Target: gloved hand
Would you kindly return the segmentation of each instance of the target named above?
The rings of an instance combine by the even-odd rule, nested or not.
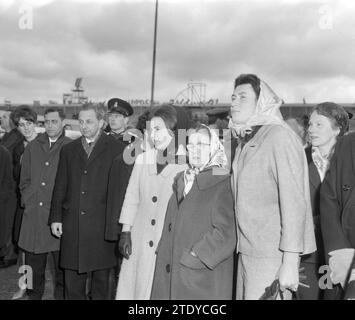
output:
[[[121,232],[120,238],[118,246],[119,246],[119,251],[123,256],[124,258],[129,259],[129,257],[132,253],[132,249],[131,232],[129,231],[125,232]]]

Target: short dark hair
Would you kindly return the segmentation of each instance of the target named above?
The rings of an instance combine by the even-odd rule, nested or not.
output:
[[[55,107],[50,107],[46,108],[44,112],[44,116],[48,114],[49,113],[58,112],[59,116],[62,120],[64,120],[66,116],[64,112],[63,108],[54,106]]]
[[[256,95],[257,100],[258,99],[260,95],[261,88],[260,84],[260,80],[256,75],[252,74],[241,74],[235,79],[234,84],[234,89],[238,86],[244,84],[250,84],[252,87]]]
[[[162,105],[158,107],[155,107],[150,113],[148,119],[150,120],[155,117],[160,117],[164,122],[166,127],[171,130],[173,131],[176,129],[177,121],[177,113],[175,109],[172,105]]]
[[[106,109],[103,103],[85,103],[81,108],[79,112],[82,111],[93,110],[96,114],[97,119],[100,120],[104,120],[105,118],[106,113]]]
[[[316,112],[320,115],[322,115],[330,119],[333,125],[334,126],[340,129],[339,135],[338,136],[340,137],[344,135],[349,129],[349,116],[345,109],[341,106],[335,103],[331,102],[324,102],[315,106],[312,112]]]
[[[18,127],[19,121],[21,117],[27,121],[29,121],[35,123],[37,122],[37,114],[30,106],[26,105],[20,105],[11,113],[10,118],[16,127]]]

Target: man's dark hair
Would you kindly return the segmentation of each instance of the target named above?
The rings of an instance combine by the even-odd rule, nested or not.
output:
[[[261,88],[260,84],[260,80],[256,75],[252,74],[241,74],[235,79],[234,84],[234,89],[238,86],[244,84],[250,84],[252,87],[256,95],[257,100],[258,99],[260,94]]]
[[[18,127],[19,121],[21,117],[27,121],[29,121],[35,123],[37,122],[37,114],[30,106],[26,105],[20,105],[11,113],[10,118],[16,127]]]
[[[58,107],[54,106],[56,107],[49,107],[45,109],[44,114],[45,115],[47,115],[49,113],[58,112],[59,116],[62,120],[64,120],[66,116],[63,109],[64,108]]]

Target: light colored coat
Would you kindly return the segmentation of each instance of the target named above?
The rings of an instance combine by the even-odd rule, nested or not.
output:
[[[173,182],[176,175],[188,167],[184,164],[169,164],[164,168],[160,174],[157,174],[156,163],[156,150],[150,150],[137,157],[127,189],[121,213],[119,223],[126,224],[132,226],[131,234],[132,242],[132,254],[127,261],[125,258],[122,263],[119,279],[116,298],[118,300],[146,300],[150,299],[156,259],[156,249],[162,233],[168,202],[173,192]]]
[[[254,257],[273,258],[281,257],[284,251],[306,254],[314,252],[316,248],[312,214],[310,202],[307,160],[303,148],[292,131],[281,125],[264,125],[242,149],[238,146],[233,164],[233,176],[232,183],[235,194],[235,206],[237,226],[238,244],[237,248],[240,253]]]

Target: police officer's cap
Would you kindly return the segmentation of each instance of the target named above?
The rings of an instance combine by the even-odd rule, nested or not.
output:
[[[126,117],[131,116],[133,113],[133,109],[131,105],[127,102],[121,99],[117,98],[113,98],[108,101],[108,113],[118,113],[122,114]]]

